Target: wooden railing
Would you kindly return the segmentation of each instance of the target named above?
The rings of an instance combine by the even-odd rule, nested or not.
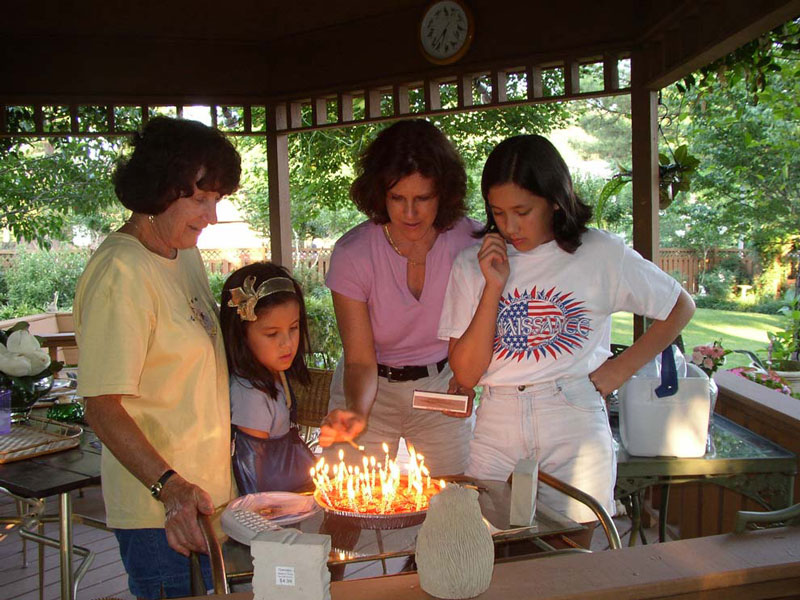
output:
[[[779,393],[722,370],[714,376],[719,388],[719,394],[715,409],[720,414],[800,456],[800,400]],[[688,483],[671,487],[669,499],[669,522],[679,529],[681,538],[715,535],[732,531],[737,512],[741,510],[763,511],[764,507],[735,491],[707,483]],[[800,498],[800,477],[794,480],[794,503]]]

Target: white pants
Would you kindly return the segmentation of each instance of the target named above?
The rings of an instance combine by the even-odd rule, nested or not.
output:
[[[453,373],[447,364],[441,372],[436,373],[435,368],[431,369],[434,374],[417,380],[401,382],[391,382],[379,375],[377,395],[369,416],[366,429],[357,439],[358,444],[363,445],[368,456],[374,455],[378,460],[383,458],[382,442],[388,445],[390,458],[396,456],[401,436],[413,446],[416,452],[425,456],[425,463],[433,476],[462,474],[466,468],[474,416],[467,418],[450,417],[439,412],[412,408],[413,393],[415,389],[446,392]],[[344,361],[340,361],[332,379],[329,409],[345,408],[343,385]],[[333,460],[340,449],[344,450],[348,462],[361,463],[361,455],[346,444],[336,444],[324,452],[327,461]]]
[[[470,445],[470,459],[466,474],[477,479],[507,480],[519,460],[531,457],[535,454],[541,470],[593,496],[613,515],[615,511],[613,494],[616,477],[616,458],[604,400],[587,378],[567,378],[529,385],[490,387],[485,388],[478,411],[473,440]],[[577,522],[595,521],[596,517],[588,507],[545,485],[539,485],[538,499]]]

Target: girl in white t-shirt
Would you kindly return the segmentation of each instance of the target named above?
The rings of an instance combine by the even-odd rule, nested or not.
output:
[[[587,228],[592,209],[575,194],[568,168],[555,148],[542,136],[526,135],[507,139],[492,151],[483,170],[482,189],[487,215],[482,244],[462,250],[451,271],[438,334],[449,341],[449,359],[459,386],[484,386],[466,475],[476,478],[506,480],[519,460],[535,455],[541,469],[593,496],[614,514],[615,455],[603,397],[616,389],[675,338],[694,313],[693,301],[677,282],[611,234]],[[611,314],[626,310],[655,320],[646,333],[621,355],[610,361]],[[571,518],[585,523],[594,522],[594,513],[584,505],[541,485],[539,498]],[[593,526],[577,541],[588,546]]]
[[[234,474],[240,494],[270,491],[294,491],[308,486],[310,482],[309,470],[313,463],[313,456],[299,436],[296,426],[296,405],[285,372],[307,384],[309,375],[303,358],[309,346],[307,319],[301,288],[284,267],[268,262],[246,265],[232,274],[223,286],[220,318],[230,377],[230,392]]]

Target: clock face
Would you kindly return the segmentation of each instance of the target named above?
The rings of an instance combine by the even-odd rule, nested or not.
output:
[[[420,40],[423,52],[430,61],[437,63],[446,63],[453,62],[459,58],[466,52],[473,35],[473,26],[471,18],[464,6],[455,0],[443,0],[434,3],[430,6],[423,17],[420,28]]]

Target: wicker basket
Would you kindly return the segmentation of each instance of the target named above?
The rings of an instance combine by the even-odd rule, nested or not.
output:
[[[298,419],[298,424],[307,427],[318,427],[328,412],[328,404],[330,393],[330,387],[333,370],[309,369],[310,385],[303,385],[296,381],[291,382],[297,399]]]
[[[80,437],[83,431],[81,427],[36,417],[31,417],[24,422],[12,424],[11,433],[0,436],[0,464],[34,457],[76,447],[80,444]]]

